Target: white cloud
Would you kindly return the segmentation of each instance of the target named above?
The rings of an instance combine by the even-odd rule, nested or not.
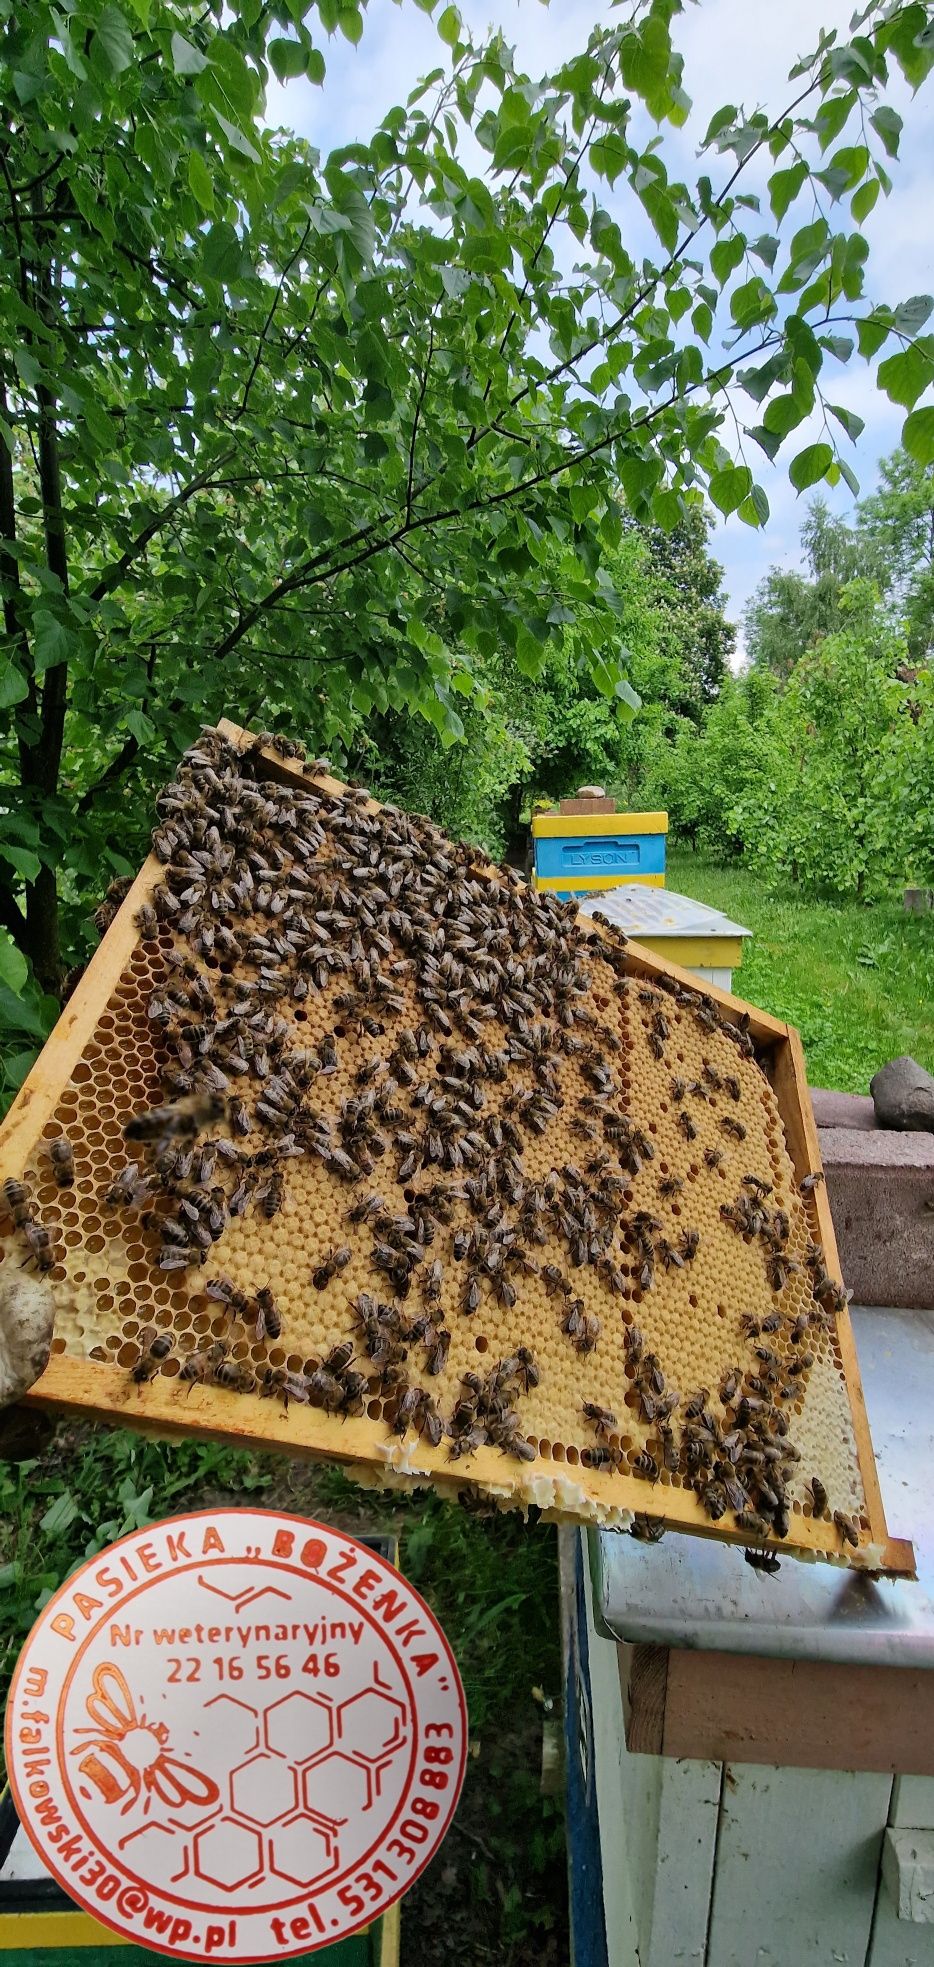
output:
[[[672,170],[689,179],[698,173],[696,148],[714,110],[727,101],[776,111],[786,99],[785,77],[796,59],[813,51],[820,25],[847,33],[854,0],[700,0],[675,21],[675,39],[685,58],[685,86],[695,106],[683,132],[665,131],[664,152]],[[449,59],[432,20],[407,1],[369,0],[362,41],[355,49],[337,34],[326,44],[327,78],[321,90],[300,80],[270,85],[267,121],[295,129],[325,152],[371,132],[391,106],[404,101],[421,76]],[[873,296],[895,301],[934,288],[934,231],[930,222],[931,178],[934,171],[934,127],[923,96],[915,99],[896,73],[886,94],[905,120],[900,159],[892,166],[893,193],[879,202],[864,227],[871,248],[865,288]],[[584,47],[592,27],[609,17],[593,0],[553,0],[549,8],[534,0],[459,0],[462,18],[476,37],[490,27],[502,30],[515,49],[519,65],[538,78]],[[798,530],[805,504],[788,484],[786,464],[770,466],[753,443],[749,453],[770,500],[772,516],[766,531],[756,534],[735,518],[718,527],[714,549],[724,566],[731,610],[738,621],[753,589],[773,561],[796,565]],[[838,372],[828,365],[833,397],[865,418],[866,428],[857,445],[847,452],[864,491],[872,490],[877,459],[897,443],[903,414],[877,391],[870,370],[859,365]],[[853,503],[848,490],[820,491],[838,511]],[[635,253],[650,248],[648,229],[628,241]],[[749,400],[749,422],[755,421],[755,405]],[[612,196],[602,187],[603,201],[612,206]]]

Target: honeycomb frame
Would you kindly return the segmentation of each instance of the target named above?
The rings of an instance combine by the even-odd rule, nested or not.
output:
[[[0,1178],[30,1176],[42,1210],[59,1210],[64,1250],[51,1275],[57,1302],[57,1332],[49,1367],[28,1398],[39,1405],[169,1436],[190,1435],[341,1463],[364,1484],[480,1492],[499,1507],[539,1507],[546,1516],[626,1529],[636,1517],[746,1546],[761,1541],[727,1517],[711,1523],[695,1490],[662,1469],[654,1482],[640,1479],[625,1466],[587,1466],[594,1432],[578,1423],[577,1438],[534,1439],[535,1462],[515,1462],[489,1443],[452,1462],[448,1441],[432,1448],[424,1437],[387,1435],[385,1405],[369,1400],[363,1413],[344,1415],[197,1382],[184,1386],[164,1368],[141,1385],[130,1379],[138,1331],[151,1321],[174,1332],[184,1309],[193,1343],[223,1328],[223,1307],[153,1269],[151,1248],[129,1252],[130,1231],[100,1210],[101,1171],[125,1145],[119,1129],[129,1105],[112,1096],[120,1056],[134,1046],[148,1105],[162,1101],[161,1062],[140,994],[158,972],[159,944],[145,943],[135,920],[166,872],[154,853],[146,860],[0,1130]],[[812,1514],[802,1488],[814,1458],[801,1464],[787,1537],[760,1539],[783,1554],[843,1562],[874,1571],[912,1573],[912,1545],[887,1533],[848,1310],[834,1316],[826,1357],[818,1353],[822,1400],[845,1442],[850,1472],[833,1485],[832,1506],[845,1479],[860,1542],[844,1547],[831,1519]],[[704,995],[718,1017],[749,1032],[763,1070],[764,1145],[771,1157],[776,1199],[790,1208],[797,1230],[821,1242],[827,1275],[841,1284],[831,1213],[822,1182],[803,1198],[797,1185],[822,1171],[799,1036],[792,1027],[711,986]],[[484,1325],[498,1324],[502,1352],[526,1336],[559,1382],[569,1362],[576,1389],[623,1414],[615,1441],[632,1456],[649,1441],[617,1343],[615,1361],[573,1357],[552,1304],[533,1277],[516,1311],[485,1305]],[[659,1278],[657,1292],[628,1289],[652,1343],[663,1320],[666,1362],[689,1392],[695,1275],[693,1264]],[[654,1202],[661,1168],[732,1198],[727,1171],[700,1167],[700,1147],[678,1142],[673,1113],[654,1088],[634,1088],[623,1066],[626,1105],[655,1135],[663,1156],[637,1200]],[[307,1272],[341,1234],[334,1205],[358,1198],[315,1162],[287,1166],[311,1167],[305,1214],[292,1232]],[[260,1226],[257,1209],[226,1231],[213,1266],[244,1284],[260,1250],[281,1282],[273,1257],[284,1218]],[[263,780],[339,800],[347,789],[321,770],[308,775],[225,719],[217,735],[261,764]],[[446,1306],[454,1340],[449,1369],[429,1389],[456,1388],[459,1372],[493,1362],[490,1336]],[[374,1272],[363,1278],[355,1251],[348,1276],[330,1280],[316,1308],[330,1317],[330,1344],[347,1335],[347,1302],[354,1288],[381,1288]],[[625,952],[625,975],[650,991],[659,978],[696,994],[695,977],[630,941]],[[79,1165],[78,1190],[56,1194],[43,1143],[64,1129],[75,1140]],[[732,1266],[748,1303],[755,1284],[742,1237],[725,1228],[712,1238],[722,1274]],[[294,1370],[310,1363],[286,1332],[272,1362]],[[601,1286],[599,1301],[605,1327],[620,1328],[619,1300]],[[528,1143],[534,1171],[552,1161],[547,1138]],[[631,1052],[638,1035],[639,1011],[620,1012]],[[0,1218],[0,1247],[15,1258],[8,1219]],[[81,1103],[91,1106],[96,1126],[74,1128]],[[477,854],[470,873],[501,878]],[[602,926],[580,917],[589,935],[608,940]],[[359,812],[380,813],[377,801],[358,798]],[[711,1282],[706,1244],[696,1267]],[[79,1337],[70,1327],[94,1300]],[[733,1180],[751,1148],[732,1158]],[[715,1315],[727,1320],[733,1313],[718,1301]],[[589,1269],[587,1303],[597,1302]],[[381,1167],[369,1186],[385,1186]],[[794,1410],[803,1426],[807,1402]]]

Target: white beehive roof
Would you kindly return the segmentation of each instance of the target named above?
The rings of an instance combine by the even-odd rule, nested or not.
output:
[[[581,911],[590,917],[598,911],[634,938],[644,935],[678,938],[695,937],[721,938],[750,937],[752,931],[734,922],[722,912],[685,895],[635,882],[598,892],[580,900]]]

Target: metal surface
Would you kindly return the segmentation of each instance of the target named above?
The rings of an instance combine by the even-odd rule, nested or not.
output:
[[[914,1538],[918,1580],[873,1579],[829,1565],[785,1559],[777,1577],[763,1576],[746,1565],[735,1548],[671,1532],[657,1545],[642,1544],[624,1533],[590,1532],[595,1618],[607,1637],[677,1647],[860,1664],[934,1668],[934,1312],[851,1307],[870,1425],[890,1533]]]
[[[634,883],[622,883],[608,892],[588,897],[581,904],[582,913],[591,914],[598,909],[631,936],[649,935],[653,938],[748,938],[752,932],[734,922],[720,911],[668,889],[649,889]]]

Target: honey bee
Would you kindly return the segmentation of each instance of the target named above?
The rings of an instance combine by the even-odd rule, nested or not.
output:
[[[194,1350],[186,1356],[179,1373],[179,1379],[190,1386],[196,1383],[207,1384],[211,1377],[225,1360],[228,1348],[222,1341],[216,1341],[207,1349]]]
[[[264,1373],[260,1388],[263,1397],[279,1397],[287,1411],[291,1399],[300,1404],[308,1404],[310,1397],[308,1383],[303,1377],[290,1372],[283,1366],[267,1368]]]
[[[651,1543],[659,1543],[665,1535],[665,1523],[660,1520],[651,1519],[643,1513],[635,1513],[628,1533],[639,1541]]]
[[[61,1188],[74,1186],[75,1175],[74,1152],[72,1144],[65,1135],[61,1135],[49,1143],[49,1154],[56,1183]]]
[[[137,912],[134,919],[135,925],[138,929],[143,940],[152,940],[158,935],[158,918],[155,909],[151,903],[143,903]]]
[[[138,1341],[143,1355],[158,1361],[165,1359],[172,1351],[172,1337],[170,1333],[160,1330],[154,1325],[150,1324],[141,1330],[138,1336]]]
[[[643,1353],[644,1341],[643,1334],[639,1326],[624,1326],[623,1338],[625,1351],[627,1355],[627,1362],[632,1368],[638,1363]]]
[[[807,1485],[811,1497],[814,1516],[822,1517],[826,1511],[828,1498],[826,1488],[818,1476],[812,1476]]]
[[[255,1199],[267,1220],[271,1220],[281,1211],[284,1195],[284,1178],[280,1170],[274,1170],[265,1182],[258,1187],[255,1194]]]
[[[777,1574],[781,1567],[779,1558],[773,1552],[756,1550],[746,1548],[744,1552],[744,1559],[750,1567],[760,1572],[771,1576]]]
[[[632,1459],[632,1473],[638,1477],[655,1483],[659,1478],[660,1471],[658,1463],[652,1454],[644,1448]]]
[[[255,1338],[257,1343],[261,1343],[267,1337],[275,1341],[281,1336],[281,1316],[275,1302],[271,1289],[267,1286],[262,1286],[255,1294],[256,1315],[255,1328]]]
[[[254,1390],[256,1385],[255,1376],[245,1362],[224,1359],[215,1366],[213,1373],[214,1384],[226,1390],[237,1392],[248,1392]]]
[[[750,1508],[744,1508],[736,1511],[736,1521],[739,1528],[754,1536],[763,1538],[768,1535],[769,1525],[765,1517]]]
[[[763,1198],[772,1193],[773,1184],[754,1174],[745,1174],[742,1178],[742,1184],[753,1190],[757,1197]]]
[[[38,1269],[43,1272],[51,1270],[57,1261],[51,1234],[45,1226],[32,1220],[27,1220],[23,1225],[23,1233],[29,1245],[31,1255],[35,1260]]]
[[[245,1321],[249,1321],[252,1315],[252,1302],[248,1295],[235,1286],[226,1275],[222,1274],[208,1280],[205,1285],[206,1296],[213,1301],[223,1304],[230,1316],[238,1316]]]
[[[681,1194],[684,1189],[684,1183],[682,1179],[676,1176],[669,1176],[659,1182],[658,1189],[659,1195],[665,1198],[674,1197]]]
[[[7,1178],[3,1183],[2,1190],[5,1202],[16,1228],[23,1229],[33,1219],[35,1206],[25,1184],[12,1178]]]
[[[832,1520],[844,1543],[848,1544],[855,1548],[859,1547],[859,1534],[858,1529],[854,1521],[839,1510],[834,1510]]]
[[[144,1142],[162,1142],[169,1139],[193,1138],[206,1126],[222,1118],[225,1110],[225,1101],[216,1093],[193,1093],[172,1104],[143,1110],[132,1115],[123,1128],[124,1137],[129,1140]]]
[[[450,1349],[451,1335],[447,1329],[432,1327],[425,1339],[426,1358],[425,1369],[429,1374],[436,1376],[444,1370]]]
[[[704,1149],[704,1162],[709,1169],[715,1170],[721,1166],[723,1162],[723,1155],[721,1150],[711,1147]]]
[[[594,1402],[586,1401],[581,1408],[586,1419],[592,1423],[599,1435],[606,1435],[617,1427],[617,1420],[615,1415],[609,1410]]]
[[[334,1277],[350,1262],[352,1253],[349,1246],[342,1246],[336,1249],[332,1246],[325,1258],[312,1273],[312,1285],[319,1290],[323,1290]]]
[[[812,1194],[819,1184],[824,1180],[823,1172],[815,1172],[807,1175],[799,1182],[799,1192],[806,1196]]]
[[[744,1141],[747,1136],[747,1129],[743,1124],[731,1116],[722,1116],[719,1123],[722,1129],[733,1138],[738,1141]]]
[[[721,1401],[726,1405],[734,1400],[740,1381],[741,1376],[739,1368],[732,1368],[724,1377],[720,1384],[719,1392]]]
[[[697,1138],[697,1127],[688,1112],[682,1109],[678,1116],[678,1125],[686,1140],[690,1142]]]

